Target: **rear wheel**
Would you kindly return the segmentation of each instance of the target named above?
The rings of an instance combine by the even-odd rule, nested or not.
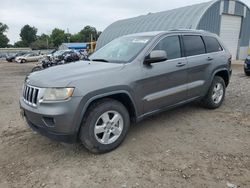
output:
[[[220,76],[215,76],[213,81],[211,85],[207,94],[202,101],[202,105],[207,108],[211,109],[215,109],[219,107],[220,107],[223,102],[225,97],[226,87],[225,83],[223,79],[224,78],[218,77]]]
[[[111,99],[104,99],[99,101],[98,101],[91,105],[87,112],[82,125],[80,132],[80,139],[83,145],[90,151],[94,153],[104,153],[113,150],[119,146],[123,141],[126,136],[129,129],[130,123],[129,113],[122,103],[118,101]]]

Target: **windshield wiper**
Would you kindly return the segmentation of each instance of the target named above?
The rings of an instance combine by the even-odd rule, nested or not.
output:
[[[108,60],[104,59],[89,59],[92,61],[107,62],[110,62]]]

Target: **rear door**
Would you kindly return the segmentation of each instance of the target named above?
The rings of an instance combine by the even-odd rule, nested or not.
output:
[[[170,106],[182,101],[186,100],[187,96],[187,65],[186,58],[182,55],[180,39],[179,35],[172,35],[164,37],[160,40],[153,50],[162,50],[166,51],[168,58],[166,61],[149,65],[144,65],[143,69],[144,73],[143,86],[143,95],[144,113],[148,113],[152,111],[160,109],[164,107]]]
[[[200,35],[183,35],[183,41],[185,49],[185,56],[187,57],[188,65],[187,69],[188,79],[188,98],[190,99],[198,97],[202,95],[206,92],[205,84],[208,79],[209,73],[209,66],[212,62],[214,57],[210,57],[206,52],[204,41]]]

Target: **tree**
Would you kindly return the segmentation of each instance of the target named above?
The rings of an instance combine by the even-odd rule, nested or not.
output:
[[[94,40],[94,41],[98,39],[98,33],[95,27],[90,26],[86,26],[79,32],[81,36],[81,40],[84,42],[91,42],[91,34],[92,36],[92,40]]]
[[[76,34],[71,35],[70,40],[70,42],[83,42],[81,38],[81,34],[80,33],[76,33]]]
[[[89,26],[85,26],[80,32],[75,34],[70,37],[70,42],[90,42],[91,40],[91,36],[92,34],[92,39],[93,41],[97,41],[98,38],[102,32],[98,32],[95,27]]]
[[[20,36],[23,43],[24,44],[27,46],[31,46],[29,45],[37,39],[36,33],[37,35],[37,28],[29,26],[30,25],[25,25],[21,30]]]
[[[53,48],[53,43],[52,45],[51,39],[49,35],[42,33],[44,34],[42,34],[39,36],[37,36],[37,40],[32,43],[31,43],[30,47],[34,50],[46,49],[50,49]]]
[[[101,31],[98,31],[97,36],[96,42],[102,33]]]
[[[7,33],[8,27],[7,25],[0,22],[0,47],[8,47],[8,44],[9,40],[5,34],[6,31]]]
[[[15,47],[19,48],[23,47],[27,47],[27,44],[26,43],[22,41],[19,41],[15,43],[14,46]]]
[[[65,42],[67,37],[64,31],[65,30],[63,30],[56,28],[52,31],[52,33],[50,37],[52,41],[52,43],[53,43],[55,47],[57,47],[63,43],[64,42]]]
[[[30,47],[34,50],[46,49],[50,48],[49,43],[46,42],[48,41],[39,39],[35,41],[36,42],[31,43]]]

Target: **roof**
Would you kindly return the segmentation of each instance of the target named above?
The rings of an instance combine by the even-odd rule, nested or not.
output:
[[[173,29],[175,30],[163,31],[155,31],[147,32],[135,33],[127,35],[124,35],[124,37],[133,37],[148,36],[152,37],[163,34],[173,34],[177,33],[180,34],[178,33],[185,34],[204,34],[214,36],[214,34],[208,31],[202,30],[185,29]]]
[[[80,49],[87,48],[87,43],[64,43],[61,45],[63,45],[69,48],[70,49]]]
[[[218,1],[218,0],[208,2],[184,7],[166,11],[155,13],[150,13],[146,15],[136,17],[118,21],[112,24],[106,28],[99,38],[97,44],[97,50],[114,39],[121,36],[130,34],[135,33],[150,31],[165,31],[173,29],[196,29],[198,25],[200,20],[204,14],[214,3]]]

